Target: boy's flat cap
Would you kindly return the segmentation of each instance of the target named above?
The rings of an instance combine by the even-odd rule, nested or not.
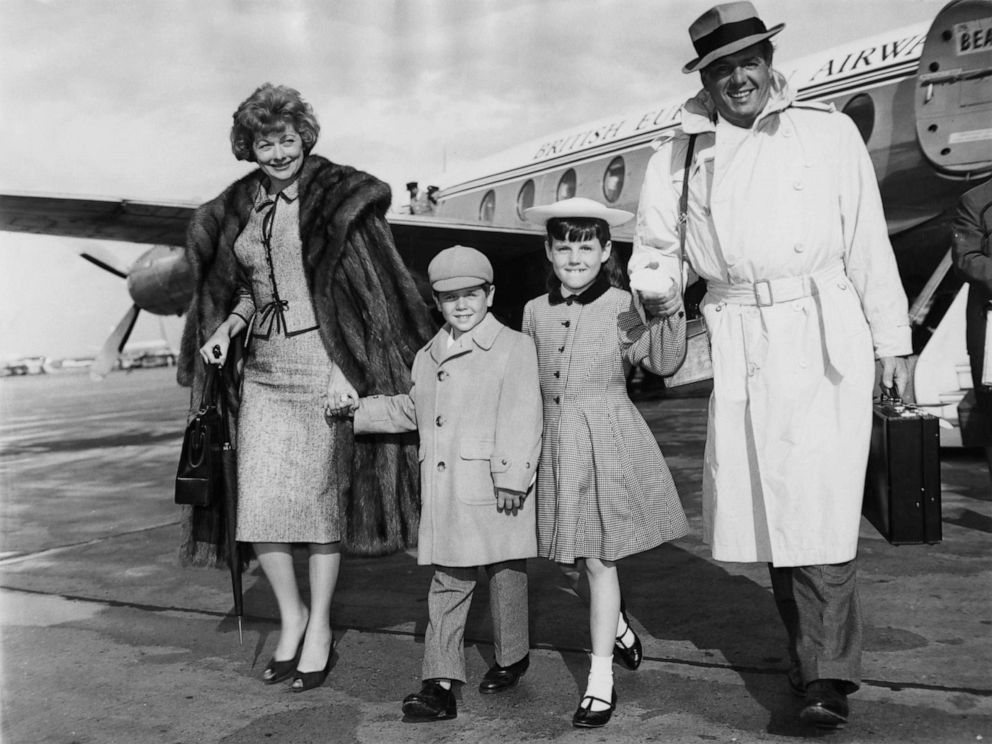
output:
[[[491,263],[483,253],[471,247],[456,245],[441,251],[432,259],[428,267],[428,277],[433,290],[437,292],[453,291],[493,282],[493,271]]]

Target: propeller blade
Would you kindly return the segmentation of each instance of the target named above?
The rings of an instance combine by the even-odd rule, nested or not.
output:
[[[100,380],[114,368],[120,352],[126,343],[137,319],[140,309],[137,305],[133,305],[122,318],[105,342],[90,369],[90,377],[95,380]]]
[[[81,251],[79,255],[86,260],[107,271],[119,277],[126,279],[132,265],[126,263],[110,250],[100,245],[94,244]]]

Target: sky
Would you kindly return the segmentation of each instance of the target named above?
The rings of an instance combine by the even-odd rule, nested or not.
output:
[[[444,183],[444,173],[518,143],[618,111],[659,103],[694,91],[699,79],[679,72],[694,55],[686,29],[711,0],[200,0],[0,0],[0,191],[198,203],[213,197],[250,167],[231,156],[228,138],[232,112],[261,82],[295,86],[312,105],[323,128],[314,152],[375,174],[393,186],[395,207],[405,203],[404,182]],[[124,282],[77,257],[87,241],[0,232],[0,360],[24,355],[79,356],[94,354],[131,303]],[[766,24],[787,23],[776,40],[776,58],[783,61],[885,30],[932,19],[943,0],[754,0]],[[182,320],[141,314],[132,340],[177,339]],[[148,246],[105,243],[124,262],[134,261]]]

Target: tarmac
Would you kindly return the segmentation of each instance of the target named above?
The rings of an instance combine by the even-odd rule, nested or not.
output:
[[[274,600],[257,563],[246,571],[244,641],[240,644],[227,571],[178,567],[178,510],[171,498],[188,393],[175,385],[172,368],[113,374],[101,385],[75,374],[0,380],[0,645],[2,677],[0,736],[4,744],[348,742],[787,742],[809,738],[843,742],[975,742],[992,737],[992,489],[984,463],[976,450],[942,450],[943,541],[937,545],[892,547],[863,521],[860,545],[860,583],[866,621],[862,690],[851,697],[851,721],[845,729],[828,735],[798,723],[799,702],[786,685],[785,638],[770,593],[765,566],[714,563],[701,541],[700,470],[705,429],[705,397],[662,397],[647,391],[638,402],[672,468],[691,526],[690,536],[621,562],[621,579],[632,623],[644,643],[645,660],[637,672],[614,665],[619,708],[605,729],[579,731],[569,725],[587,676],[588,612],[554,563],[530,560],[532,665],[515,690],[482,696],[475,687],[492,660],[486,589],[483,576],[469,617],[465,648],[470,681],[458,690],[458,717],[447,722],[404,723],[399,702],[418,688],[430,568],[417,566],[414,553],[345,559],[332,613],[338,651],[325,686],[300,695],[259,681],[279,631]],[[297,569],[306,576],[302,552]]]

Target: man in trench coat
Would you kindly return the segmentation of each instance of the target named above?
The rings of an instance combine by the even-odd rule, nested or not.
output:
[[[683,259],[708,285],[701,308],[711,340],[714,374],[703,476],[704,535],[717,561],[768,562],[775,598],[790,638],[790,686],[805,697],[802,720],[827,729],[845,725],[849,714],[846,696],[860,685],[861,621],[856,585],[856,553],[871,426],[875,357],[881,362],[883,384],[904,389],[909,377],[904,356],[911,352],[906,298],[897,272],[871,162],[854,123],[828,105],[796,102],[783,77],[773,69],[771,39],[785,24],[767,28],[748,1],[712,7],[690,26],[690,36],[698,55],[682,71],[700,71],[704,89],[681,108],[681,127],[659,146],[647,167],[637,218],[630,272],[659,271],[681,280]],[[641,293],[646,312],[666,315],[677,311],[681,300]],[[684,250],[679,247],[679,203],[687,166],[688,204]]]

